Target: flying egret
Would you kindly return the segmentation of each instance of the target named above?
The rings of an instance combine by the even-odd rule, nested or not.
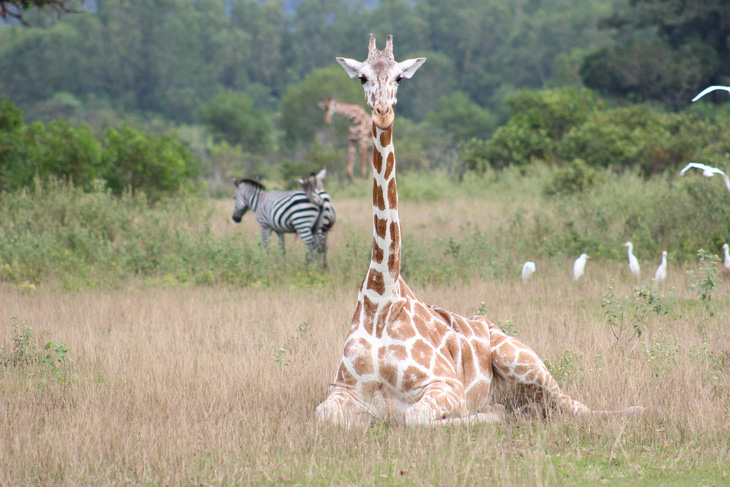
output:
[[[699,99],[706,94],[717,90],[724,90],[729,92],[730,94],[730,86],[721,86],[715,85],[707,88],[702,91],[691,100],[693,102],[697,101]]]
[[[667,274],[667,252],[666,250],[662,252],[662,260],[656,271],[654,280],[656,284],[663,283],[666,278]]]
[[[532,275],[536,270],[536,266],[535,262],[531,261],[527,261],[523,264],[522,271],[522,282],[525,282],[529,280]]]
[[[628,247],[628,251],[629,267],[630,270],[638,279],[640,275],[640,266],[638,261],[633,254],[633,244],[629,241],[622,245]]]
[[[730,192],[730,178],[721,170],[713,167],[698,163],[691,162],[681,170],[679,174],[683,176],[686,171],[691,168],[694,168],[702,170],[705,177],[711,177],[717,174],[721,175],[724,180],[726,187]]]
[[[573,270],[574,276],[574,280],[578,280],[584,273],[586,262],[590,257],[586,254],[582,253],[576,260],[574,263]]]

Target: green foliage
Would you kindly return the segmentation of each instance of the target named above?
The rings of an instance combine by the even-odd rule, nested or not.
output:
[[[262,111],[255,108],[251,97],[245,93],[227,92],[222,92],[198,109],[198,116],[209,128],[217,140],[223,140],[234,146],[239,144],[246,153],[267,155],[274,149],[273,125],[267,115]]]
[[[500,168],[512,165],[525,166],[535,160],[554,161],[559,153],[560,142],[571,127],[582,124],[586,120],[597,101],[592,92],[588,90],[578,90],[572,87],[535,92],[523,90],[507,98],[506,102],[510,107],[514,115],[506,125],[499,127],[492,138],[485,142],[474,140],[469,143],[464,152],[463,159],[467,170],[483,171],[489,166]]]
[[[616,340],[620,341],[625,332],[629,333],[627,342],[636,337],[640,337],[647,323],[649,314],[663,315],[668,313],[668,306],[664,297],[653,290],[642,285],[634,289],[633,300],[617,297],[614,290],[613,280],[611,280],[607,289],[604,293],[601,303],[601,307],[607,324]]]
[[[659,377],[670,372],[675,366],[681,348],[679,340],[666,332],[660,328],[652,337],[650,343],[646,343],[642,342],[644,353],[652,368],[655,375]]]
[[[6,98],[2,98],[2,102],[0,104],[0,131],[7,132],[15,131],[23,126],[23,115],[22,110],[18,109],[15,105]]]
[[[0,350],[0,365],[7,366],[21,366],[33,364],[38,360],[37,353],[35,349],[35,339],[33,329],[25,323],[18,324],[17,318],[13,316],[11,320],[13,324],[12,350],[8,352],[7,347],[3,346]]]
[[[496,121],[493,114],[470,100],[464,92],[455,92],[444,96],[440,99],[439,103],[428,115],[428,121],[441,129],[442,136],[449,136],[458,142],[467,141],[473,138],[485,139],[491,134],[496,126]]]
[[[32,185],[33,177],[37,176],[43,180],[53,177],[69,178],[82,187],[88,188],[96,178],[102,176],[102,147],[87,124],[74,129],[65,121],[58,120],[45,125],[38,122],[7,132],[0,133],[0,190],[15,190]]]
[[[589,166],[583,159],[575,159],[570,163],[559,167],[554,170],[552,174],[552,178],[546,183],[543,190],[546,195],[567,194],[585,191],[593,186],[600,172]]]
[[[718,286],[719,280],[717,266],[720,261],[718,256],[702,248],[697,251],[697,256],[699,260],[699,268],[697,276],[693,271],[688,271],[690,282],[690,288],[696,292],[700,300],[708,310],[711,302],[713,293]]]
[[[317,105],[326,97],[350,104],[359,104],[363,101],[362,87],[356,82],[349,78],[338,64],[333,64],[328,67],[314,70],[299,83],[290,85],[282,98],[281,107],[281,115],[279,126],[284,133],[283,143],[289,147],[293,147],[297,142],[312,140],[316,129],[324,126],[324,113]]]
[[[175,193],[182,188],[189,187],[194,179],[200,175],[202,169],[185,144],[176,137],[168,134],[147,136],[124,123],[118,129],[110,128],[105,134],[103,140],[105,150],[101,159],[105,170],[103,176],[112,192],[118,196],[127,190],[144,193],[153,200],[158,200],[164,196]]]
[[[73,127],[63,120],[56,120],[46,124],[36,122],[29,125],[17,125],[22,118],[13,105],[5,103],[2,109],[8,124],[15,129],[0,132],[0,190],[11,191],[32,187],[35,178],[43,182],[56,178],[66,179],[87,190],[91,190],[97,179],[105,179],[114,193],[118,195],[127,190],[144,192],[153,200],[175,193],[182,188],[190,188],[202,171],[200,165],[186,145],[175,136],[168,134],[148,136],[126,124],[107,130],[103,137],[103,141],[99,141],[88,125]]]
[[[625,254],[620,244],[627,240],[642,244],[635,250],[640,260],[661,255],[662,250],[670,248],[679,261],[694,258],[697,249],[702,247],[719,248],[730,236],[730,195],[720,181],[708,181],[700,173],[681,177],[665,175],[646,179],[630,171],[619,176],[609,171],[600,172],[593,186],[586,191],[553,196],[549,210],[545,204],[527,215],[517,211],[501,230],[522,242],[541,242],[535,251],[544,256],[574,256],[584,252],[595,258],[624,258]]]
[[[564,385],[570,382],[580,381],[584,377],[585,373],[584,363],[585,359],[583,355],[566,349],[558,362],[554,364],[547,362],[545,364],[553,378],[561,384]]]
[[[586,86],[607,95],[624,97],[635,102],[661,101],[675,108],[685,105],[697,92],[697,86],[703,86],[702,80],[708,83],[713,73],[717,70],[718,60],[714,51],[705,44],[697,43],[686,44],[678,49],[673,49],[669,44],[657,39],[648,39],[632,38],[627,42],[610,47],[603,48],[585,58],[580,73]]]
[[[45,366],[44,373],[49,374],[51,379],[67,386],[77,375],[74,371],[74,362],[68,354],[68,345],[62,342],[48,342],[42,350],[36,349],[34,330],[25,323],[18,324],[16,317],[11,317],[13,324],[12,350],[8,351],[4,345],[0,350],[0,366],[31,368],[38,366]]]

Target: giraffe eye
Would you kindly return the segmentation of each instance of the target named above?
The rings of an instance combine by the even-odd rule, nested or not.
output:
[[[361,82],[361,84],[365,85],[364,84],[368,81],[366,77],[361,75],[359,78]]]
[[[398,85],[400,85],[403,78],[402,76],[398,76],[395,80]]]

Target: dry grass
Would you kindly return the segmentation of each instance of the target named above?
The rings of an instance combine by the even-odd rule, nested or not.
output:
[[[536,350],[553,367],[560,366],[562,386],[569,393],[597,410],[639,404],[660,412],[641,419],[552,417],[548,420],[511,419],[507,424],[441,429],[412,429],[379,425],[362,432],[317,426],[313,414],[333,377],[355,301],[357,281],[346,289],[295,290],[278,292],[224,288],[148,289],[77,293],[25,292],[14,287],[0,287],[0,343],[10,345],[12,315],[35,329],[39,346],[52,339],[68,343],[77,377],[68,383],[54,381],[44,366],[0,367],[0,485],[243,485],[258,484],[457,485],[726,484],[730,476],[730,377],[727,359],[718,369],[708,356],[720,359],[730,353],[728,288],[722,289],[712,304],[712,317],[688,288],[684,270],[672,270],[667,287],[675,297],[667,315],[648,317],[642,337],[615,341],[600,309],[609,278],[616,278],[616,295],[630,297],[633,286],[625,271],[600,262],[590,262],[584,279],[575,284],[570,277],[570,265],[539,265],[531,283],[479,281],[416,290],[424,300],[470,316],[484,301],[491,320],[511,320],[518,336]],[[465,221],[451,221],[438,205],[403,204],[405,226],[411,233],[430,232],[428,222],[442,218],[441,233],[456,232]],[[367,238],[370,215],[356,200],[338,205],[339,224],[350,225]],[[213,231],[242,231],[223,222]],[[668,347],[669,336],[679,341],[679,349]],[[247,223],[251,237],[258,238],[257,228]],[[646,346],[655,352],[653,361],[644,350]],[[228,216],[230,201],[222,209]]]

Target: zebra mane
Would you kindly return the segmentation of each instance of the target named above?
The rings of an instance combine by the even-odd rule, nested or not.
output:
[[[240,179],[236,179],[235,178],[234,183],[237,188],[241,183],[247,183],[253,186],[265,191],[266,189],[264,185],[260,182],[252,179],[246,178],[242,178]]]

